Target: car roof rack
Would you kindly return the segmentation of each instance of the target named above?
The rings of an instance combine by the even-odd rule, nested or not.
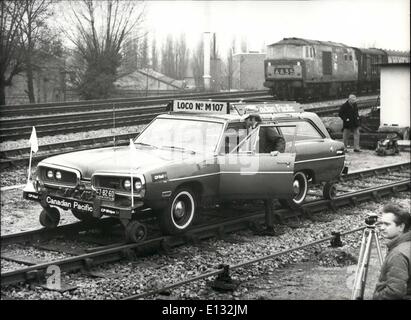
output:
[[[281,101],[277,102],[266,102],[250,103],[246,102],[232,103],[230,104],[231,110],[237,111],[238,115],[242,116],[246,114],[254,114],[265,115],[283,113],[300,113],[304,112],[303,106],[295,101]]]

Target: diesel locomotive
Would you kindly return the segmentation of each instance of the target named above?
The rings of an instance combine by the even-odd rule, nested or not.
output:
[[[264,62],[265,78],[264,86],[270,89],[271,94],[279,99],[292,100],[304,100],[330,98],[335,98],[345,96],[352,92],[360,93],[365,92],[379,92],[380,76],[379,63],[410,62],[410,53],[372,48],[367,49],[347,46],[345,44],[327,41],[310,40],[298,38],[285,38],[267,47],[267,56]]]

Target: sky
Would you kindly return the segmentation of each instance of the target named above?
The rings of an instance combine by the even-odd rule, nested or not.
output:
[[[215,32],[220,52],[227,50],[233,36],[239,39],[246,37],[248,43],[248,50],[259,51],[264,46],[278,41],[286,37],[298,37],[316,40],[340,42],[349,46],[368,47],[408,51],[410,50],[410,5],[408,0],[328,0],[304,1],[171,1],[148,0],[146,4],[146,27],[151,37],[155,36],[158,42],[165,38],[169,33],[178,35],[185,32],[188,45],[193,48],[199,40],[203,31]]]

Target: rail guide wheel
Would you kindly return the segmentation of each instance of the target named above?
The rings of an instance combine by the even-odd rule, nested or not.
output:
[[[125,228],[125,233],[126,241],[130,243],[136,243],[141,242],[145,240],[147,236],[147,229],[145,225],[137,221],[133,220],[129,222]]]
[[[337,189],[335,183],[330,182],[326,182],[323,188],[323,197],[326,199],[331,200],[336,198],[337,196]]]
[[[44,208],[41,212],[39,217],[39,221],[41,225],[48,229],[56,228],[59,223],[60,219],[60,213],[58,209],[53,207],[47,207],[49,208]]]
[[[99,219],[94,217],[90,214],[73,209],[71,210],[73,215],[73,216],[77,218],[78,220],[88,222],[95,222],[99,220]]]

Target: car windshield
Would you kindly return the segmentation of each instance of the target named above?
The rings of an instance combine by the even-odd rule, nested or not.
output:
[[[160,148],[199,153],[212,153],[215,149],[219,139],[223,127],[222,123],[211,122],[207,121],[197,121],[182,119],[165,119],[159,118],[154,121],[136,138],[135,143],[152,146],[156,148]]]

